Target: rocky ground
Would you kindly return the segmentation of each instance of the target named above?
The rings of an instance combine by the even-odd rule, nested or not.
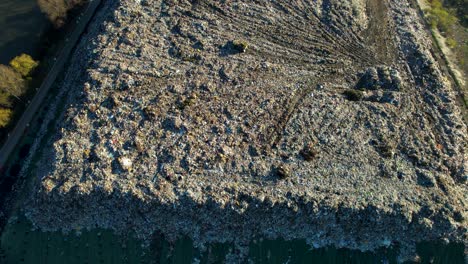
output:
[[[467,242],[467,128],[461,119],[454,91],[434,59],[431,41],[410,1],[352,0],[305,0],[251,1],[166,0],[113,1],[107,0],[77,48],[61,85],[66,94],[67,110],[57,119],[55,136],[50,139],[36,170],[37,182],[26,212],[35,225],[45,230],[103,227],[125,232],[133,231],[144,240],[162,232],[169,240],[187,234],[200,246],[207,242],[233,241],[241,247],[254,237],[306,239],[315,247],[328,245],[365,250],[396,244],[402,246],[402,254],[410,252],[416,242],[424,240]]]

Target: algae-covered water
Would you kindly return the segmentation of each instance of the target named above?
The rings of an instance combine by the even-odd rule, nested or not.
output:
[[[192,241],[186,238],[181,239],[174,243],[170,244],[162,237],[156,237],[149,247],[142,247],[139,241],[131,237],[116,236],[112,231],[100,230],[78,230],[69,234],[64,234],[57,232],[44,232],[32,229],[31,224],[23,217],[11,219],[2,235],[0,247],[0,263],[10,264],[23,263],[77,264],[88,263],[110,263],[114,264],[123,263],[224,263],[227,259],[236,261],[236,250],[231,244],[218,244],[210,245],[202,252],[194,247]],[[382,249],[375,253],[364,253],[356,251],[331,248],[319,249],[312,249],[303,241],[263,240],[251,241],[247,262],[255,263],[397,263],[397,248]],[[418,252],[421,258],[421,263],[460,264],[464,263],[464,245],[454,245],[430,244],[426,243],[418,245]]]

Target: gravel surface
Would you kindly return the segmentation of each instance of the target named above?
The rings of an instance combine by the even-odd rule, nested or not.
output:
[[[410,257],[416,242],[440,240],[467,243],[467,128],[461,119],[454,91],[433,57],[431,40],[408,0],[394,1],[368,0],[303,0],[251,1],[167,0],[113,1],[107,0],[77,47],[62,84],[67,107],[62,116],[56,118],[55,133],[41,154],[42,160],[37,164],[35,189],[27,203],[27,216],[43,230],[68,230],[97,227],[111,228],[123,233],[132,232],[146,241],[161,232],[170,240],[186,234],[201,248],[208,242],[235,242],[241,250],[254,237],[305,239],[316,248],[328,245],[364,250],[399,244],[403,258]]]

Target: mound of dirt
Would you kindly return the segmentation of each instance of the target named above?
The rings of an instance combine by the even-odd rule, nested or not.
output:
[[[365,250],[397,244],[407,253],[420,240],[466,241],[467,225],[467,146],[466,127],[460,117],[453,90],[432,55],[431,41],[410,1],[358,0],[281,0],[275,1],[245,0],[142,0],[138,1],[106,1],[79,45],[65,75],[62,88],[67,90],[67,110],[56,120],[55,135],[49,139],[36,170],[37,183],[28,205],[27,215],[40,228],[50,230],[100,226],[123,232],[134,231],[140,238],[149,239],[154,232],[162,232],[170,239],[187,234],[199,244],[228,241],[244,246],[254,236],[306,239],[316,247],[328,245]]]

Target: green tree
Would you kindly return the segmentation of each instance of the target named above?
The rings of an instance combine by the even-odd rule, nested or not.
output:
[[[468,0],[444,0],[443,3],[446,6],[454,9],[455,10],[460,21],[463,26],[468,27]]]
[[[428,14],[428,18],[430,23],[432,27],[437,28],[442,32],[446,32],[449,33],[451,29],[452,26],[457,22],[457,18],[456,17],[451,10],[444,8],[441,1],[439,0],[431,0],[430,3],[430,8],[426,11]]]
[[[12,105],[9,94],[0,91],[0,107],[3,107],[8,108],[12,106]]]
[[[25,82],[22,77],[21,74],[16,71],[12,68],[8,66],[4,65],[0,65],[0,93],[2,93],[15,97],[19,98],[18,97],[24,94],[26,87]]]
[[[8,109],[0,108],[0,127],[4,127],[8,125],[10,121],[12,115],[12,111]]]
[[[39,62],[34,60],[30,55],[25,54],[21,54],[21,55],[16,57],[12,60],[10,62],[10,66],[18,72],[25,78],[29,76],[30,76],[33,71],[39,64]]]

